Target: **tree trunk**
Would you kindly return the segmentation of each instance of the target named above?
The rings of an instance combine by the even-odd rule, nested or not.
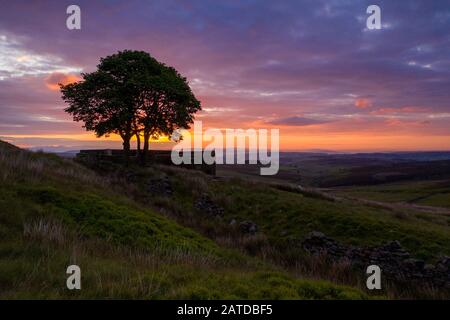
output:
[[[123,144],[124,158],[125,166],[129,167],[129,161],[130,143],[130,137],[124,137],[123,140]]]
[[[139,132],[136,132],[137,146],[137,151],[138,155],[140,155],[141,149],[141,141]]]
[[[150,133],[148,132],[144,132],[144,144],[142,152],[142,156],[141,159],[142,165],[146,165],[147,159],[148,154],[149,146]]]

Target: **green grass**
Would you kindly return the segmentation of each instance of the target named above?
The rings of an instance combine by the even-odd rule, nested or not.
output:
[[[357,289],[322,281],[302,279],[289,274],[281,268],[233,249],[222,247],[199,233],[182,225],[129,197],[127,187],[100,176],[77,164],[48,154],[25,152],[0,142],[0,282],[0,299],[7,299],[115,298],[146,299],[199,299],[222,298],[247,299],[358,299],[367,298],[366,294]],[[82,290],[70,292],[65,286],[67,266],[71,264],[79,264],[82,274]],[[192,193],[185,193],[177,205],[178,213],[187,215],[192,209],[192,204],[187,205]],[[185,182],[178,180],[177,190],[184,188]],[[201,188],[203,178],[190,178],[199,180],[196,188]]]
[[[0,284],[2,288],[0,298],[5,299],[100,299],[118,298],[123,299],[366,299],[367,295],[356,289],[333,285],[328,282],[295,279],[281,272],[269,271],[251,271],[244,268],[234,268],[175,260],[166,258],[105,252],[89,249],[90,244],[78,245],[76,256],[64,248],[47,247],[43,244],[23,245],[16,243],[14,247],[8,247],[3,243],[0,248],[1,255],[0,264]],[[78,291],[68,291],[65,286],[66,276],[64,272],[67,266],[74,263],[80,266],[82,274],[82,289]],[[5,253],[9,254],[5,260]]]
[[[388,241],[397,240],[416,257],[431,261],[440,256],[450,254],[450,226],[448,217],[431,213],[413,211],[406,209],[393,210],[379,206],[373,206],[351,200],[332,201],[325,195],[312,192],[293,192],[286,187],[284,191],[261,182],[249,182],[239,179],[234,179],[223,181],[217,181],[204,177],[207,184],[203,186],[201,190],[193,190],[192,185],[198,185],[185,177],[184,173],[174,170],[168,170],[172,173],[171,178],[176,188],[177,197],[183,199],[182,206],[188,210],[192,210],[193,199],[200,193],[207,193],[225,209],[225,224],[235,218],[237,221],[250,220],[258,224],[261,230],[268,238],[269,242],[283,248],[300,244],[305,235],[312,231],[320,231],[331,237],[348,244],[369,246],[382,244]],[[214,228],[215,220],[208,228]],[[193,225],[199,225],[198,221]]]
[[[444,181],[417,181],[401,182],[378,185],[370,186],[346,187],[336,188],[336,194],[345,195],[372,200],[395,203],[396,202],[405,202],[413,204],[439,207],[450,208],[450,182],[446,180]]]
[[[41,186],[32,188],[28,187],[19,189],[14,196],[38,211],[51,213],[54,218],[63,219],[65,225],[77,227],[81,236],[94,237],[109,239],[113,244],[126,245],[147,248],[162,245],[169,248],[180,248],[200,253],[217,252],[218,248],[213,242],[201,237],[196,233],[156,214],[148,210],[138,210],[95,194],[71,190],[62,192],[55,188]]]
[[[225,199],[226,213],[228,218],[249,219],[260,225],[264,233],[268,235],[273,241],[283,241],[301,240],[309,231],[320,231],[345,243],[360,245],[378,245],[391,240],[398,240],[416,256],[426,259],[432,259],[441,254],[450,254],[450,226],[424,220],[413,215],[400,216],[387,209],[372,207],[350,201],[332,201],[298,193],[277,190],[264,185],[252,186],[233,182],[225,184],[217,183],[212,188],[212,193],[221,195],[220,198]]]
[[[111,173],[101,176],[72,161],[43,153],[28,153],[0,142],[0,274],[0,298],[64,298],[205,299],[222,298],[245,299],[340,299],[369,297],[360,286],[365,275],[355,273],[352,281],[347,274],[342,278],[331,269],[306,270],[308,265],[314,265],[300,247],[302,239],[309,231],[320,231],[344,243],[358,245],[378,245],[391,240],[397,240],[416,257],[432,261],[441,254],[450,255],[450,219],[425,212],[399,211],[351,200],[335,200],[321,193],[296,189],[287,185],[276,186],[259,181],[236,179],[214,179],[199,172],[170,167],[130,168],[136,175],[138,182],[128,184],[120,167],[110,168]],[[196,210],[193,204],[198,197],[205,193],[226,211],[222,218],[209,217]],[[172,197],[146,192],[145,182],[156,177],[168,177],[174,190]],[[68,291],[65,286],[66,269],[69,264],[78,264],[82,270],[82,291]],[[233,219],[239,221],[250,220],[258,224],[260,230],[257,236],[244,236],[228,222]],[[382,291],[383,296],[393,297],[390,292]]]

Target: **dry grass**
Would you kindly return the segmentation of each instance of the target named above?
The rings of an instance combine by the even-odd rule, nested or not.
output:
[[[51,242],[60,245],[64,244],[69,238],[69,233],[66,227],[59,221],[54,220],[45,218],[40,218],[35,220],[29,221],[24,223],[23,230],[23,234],[25,238],[30,241],[45,242]]]
[[[25,241],[29,243],[38,244],[49,247],[54,247],[67,250],[71,252],[71,259],[75,264],[77,257],[93,255],[97,257],[112,258],[130,262],[134,265],[157,268],[166,265],[205,266],[209,267],[218,266],[223,266],[225,262],[212,253],[205,253],[199,254],[181,243],[178,248],[168,247],[163,243],[159,242],[154,244],[151,249],[119,245],[115,244],[108,240],[95,238],[86,238],[79,235],[76,232],[68,230],[60,221],[46,218],[40,218],[38,219],[25,222],[23,226],[23,236]]]
[[[0,178],[2,182],[12,179],[16,179],[25,177],[32,180],[38,180],[44,177],[52,177],[53,179],[64,178],[70,179],[94,186],[99,185],[106,187],[109,183],[106,178],[101,177],[94,172],[79,164],[69,159],[63,159],[55,155],[47,154],[40,152],[33,152],[11,147],[2,142],[0,145]]]
[[[184,185],[189,186],[191,191],[194,196],[198,196],[204,193],[207,193],[209,189],[208,183],[213,178],[200,171],[195,171],[195,174],[193,174],[192,170],[189,170],[172,166],[155,165],[155,168],[160,172],[164,172],[171,176],[176,175],[178,179],[182,180]]]

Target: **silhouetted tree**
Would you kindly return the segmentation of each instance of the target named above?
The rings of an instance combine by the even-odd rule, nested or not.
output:
[[[174,68],[161,64],[160,73],[157,77],[149,77],[143,82],[144,88],[139,109],[139,121],[143,129],[143,133],[144,143],[142,153],[142,161],[145,163],[149,147],[150,138],[157,138],[162,135],[170,135],[177,128],[188,128],[193,121],[195,112],[201,109],[200,102],[196,99],[189,86],[186,79],[179,74]]]
[[[125,157],[127,164],[130,147],[130,141],[134,134],[137,140],[137,147],[144,164],[145,162],[150,138],[170,134],[177,128],[189,128],[189,124],[193,122],[193,114],[201,109],[200,103],[193,94],[186,80],[175,69],[162,64],[145,52],[125,50],[101,59],[96,71],[82,74],[83,80],[75,83],[61,86],[62,97],[70,106],[64,110],[72,115],[75,121],[82,121],[86,130],[94,131],[98,137],[107,136],[112,133],[119,134],[122,138]],[[144,145],[141,153],[141,134],[143,135]]]

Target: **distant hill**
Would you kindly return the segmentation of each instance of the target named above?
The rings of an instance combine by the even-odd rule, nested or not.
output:
[[[353,154],[343,153],[339,154],[335,153],[280,152],[280,169],[277,175],[260,177],[258,166],[240,165],[228,165],[218,166],[218,171],[227,176],[237,176],[267,181],[288,182],[304,186],[325,188],[338,186],[369,185],[382,184],[387,182],[450,179],[450,152],[442,151],[435,152],[402,152],[380,153],[357,153]]]

